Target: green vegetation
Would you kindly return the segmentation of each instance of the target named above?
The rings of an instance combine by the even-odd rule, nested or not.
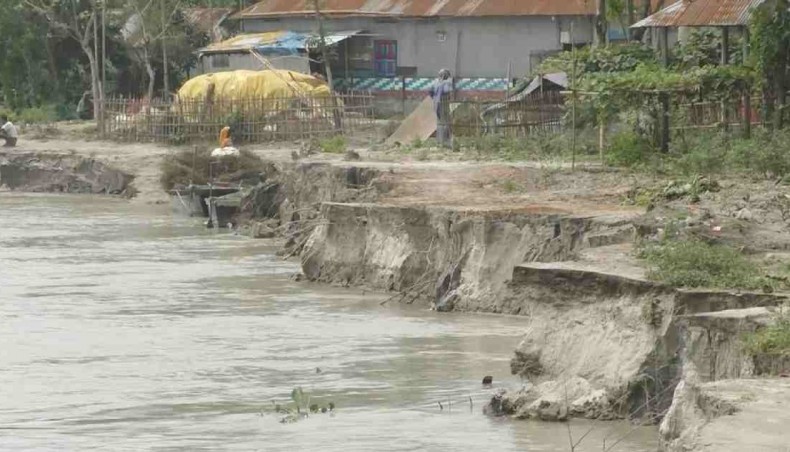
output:
[[[342,135],[338,135],[328,138],[320,139],[318,142],[318,146],[321,152],[335,154],[342,154],[347,151],[348,145],[346,137]]]
[[[648,278],[676,287],[700,288],[725,288],[753,290],[772,289],[775,283],[766,277],[758,266],[744,257],[741,253],[734,249],[723,245],[711,244],[697,240],[676,240],[669,238],[655,244],[647,244],[640,249],[639,256],[647,261],[649,267]]]
[[[289,406],[283,406],[276,403],[272,402],[275,413],[283,415],[279,422],[284,423],[293,423],[308,417],[310,413],[314,414],[319,413],[333,413],[335,409],[335,405],[332,401],[326,405],[322,406],[317,403],[312,403],[312,398],[310,394],[306,392],[300,387],[295,387],[291,393],[291,400],[293,404]]]
[[[507,179],[502,182],[502,188],[505,193],[514,193],[522,190],[523,189],[521,185],[511,179]]]
[[[790,356],[790,317],[787,314],[778,316],[773,323],[752,333],[745,335],[743,341],[745,351],[753,355],[771,355]]]
[[[648,172],[691,177],[698,175],[713,176],[725,174],[741,174],[750,178],[781,179],[790,174],[790,130],[770,131],[761,129],[754,132],[751,138],[734,137],[719,131],[699,131],[679,133],[675,135],[668,154],[660,154],[646,138],[628,130],[617,133],[611,138],[605,151],[605,157],[608,164],[625,167]]]
[[[187,20],[182,8],[194,6],[240,6],[239,0],[163,0],[152,3],[144,0],[108,0],[101,2],[89,0],[3,0],[0,16],[0,104],[14,113],[19,122],[38,123],[92,116],[92,102],[102,69],[106,70],[108,95],[138,96],[150,93],[149,86],[161,91],[166,85],[176,88],[196,62],[194,50],[208,43],[208,36]],[[106,4],[106,61],[95,61],[94,54],[94,17],[101,17],[101,6]],[[141,16],[144,27],[128,29],[135,15]],[[167,64],[163,55],[163,43],[167,51]],[[168,19],[163,23],[162,10]]]
[[[627,167],[634,167],[647,161],[653,151],[651,144],[648,140],[630,130],[626,130],[614,135],[610,141],[609,145],[605,154],[606,162],[611,165]]]

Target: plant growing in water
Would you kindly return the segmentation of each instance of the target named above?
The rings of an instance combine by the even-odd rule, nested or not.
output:
[[[310,394],[305,392],[301,387],[295,387],[291,393],[291,400],[293,404],[290,406],[283,406],[272,401],[274,412],[283,416],[280,420],[281,423],[293,423],[308,418],[309,414],[326,413],[333,413],[335,409],[335,404],[331,401],[326,405],[322,406],[317,403],[311,403],[312,399]]]

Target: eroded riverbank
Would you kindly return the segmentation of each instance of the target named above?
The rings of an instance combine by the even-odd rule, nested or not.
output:
[[[497,385],[518,386],[518,380],[509,376],[509,357],[524,327],[522,318],[436,313],[395,303],[380,306],[381,295],[292,281],[299,264],[276,258],[277,243],[205,230],[200,220],[175,217],[167,209],[110,198],[0,193],[0,281],[3,350],[0,377],[0,449],[79,450],[101,447],[132,450],[169,449],[383,451],[430,450],[564,451],[568,435],[565,425],[540,426],[488,418],[480,412],[491,391],[480,386],[481,375],[494,375]],[[571,425],[578,438],[594,425],[586,450],[599,450],[601,439],[626,437],[622,451],[654,451],[655,429],[632,430],[626,423],[578,424]],[[317,416],[295,424],[282,424],[270,409],[273,401],[285,404],[293,387],[299,385],[321,402],[333,401],[338,408],[334,417]]]
[[[630,184],[621,173],[597,170],[569,173],[533,165],[361,162],[313,159],[294,161],[284,152],[262,152],[268,163],[260,185],[246,191],[233,222],[260,236],[280,235],[286,239],[285,256],[301,256],[303,274],[315,282],[392,292],[385,305],[412,304],[448,312],[468,311],[518,315],[520,343],[511,369],[529,380],[529,385],[511,384],[511,391],[498,399],[498,413],[545,420],[561,420],[572,416],[596,419],[628,419],[653,425],[663,419],[668,427],[662,429],[666,447],[693,448],[710,419],[699,418],[690,434],[671,415],[705,412],[703,408],[669,409],[683,394],[675,394],[675,386],[687,380],[689,366],[706,381],[750,377],[756,372],[738,348],[738,335],[769,318],[787,300],[783,295],[708,291],[678,291],[647,280],[642,266],[633,259],[633,240],[655,232],[656,225],[646,220],[643,208],[623,206],[623,199],[630,196]],[[753,224],[733,239],[781,251],[785,238],[769,225]],[[717,206],[704,199],[701,204],[718,216]],[[507,182],[518,181],[519,190],[511,191]],[[766,203],[763,209],[768,216],[774,204]],[[758,308],[760,321],[752,320]]]

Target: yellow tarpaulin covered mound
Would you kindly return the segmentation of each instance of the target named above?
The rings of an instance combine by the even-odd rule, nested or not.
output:
[[[184,84],[178,92],[178,100],[183,101],[234,101],[248,99],[273,99],[287,97],[315,97],[328,96],[330,92],[327,83],[315,77],[301,73],[284,70],[265,70],[261,71],[237,70],[238,71],[222,72],[202,75],[191,79]]]

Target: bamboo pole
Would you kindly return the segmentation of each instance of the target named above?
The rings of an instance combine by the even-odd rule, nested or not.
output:
[[[576,134],[576,71],[577,67],[576,50],[574,43],[574,22],[571,22],[570,30],[572,47],[572,63],[571,84],[572,106],[572,170],[575,171],[577,138]]]

